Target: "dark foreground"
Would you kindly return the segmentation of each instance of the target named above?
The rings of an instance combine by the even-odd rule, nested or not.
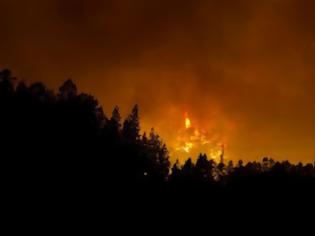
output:
[[[49,90],[41,83],[27,85],[14,79],[9,71],[5,70],[0,73],[0,142],[2,182],[3,205],[10,210],[8,214],[27,218],[34,214],[40,217],[56,216],[60,219],[71,220],[82,217],[101,215],[109,215],[120,220],[124,217],[131,219],[139,215],[146,218],[152,215],[164,214],[164,216],[197,216],[201,212],[209,217],[234,215],[246,209],[252,212],[287,212],[296,208],[312,214],[314,210],[315,174],[315,163],[294,165],[287,162],[277,162],[267,157],[260,162],[216,163],[205,155],[200,155],[195,164],[190,159],[182,166],[177,163],[171,166],[166,146],[153,130],[148,134],[140,134],[140,127],[138,115],[138,106],[134,107],[129,117],[122,123],[117,106],[110,118],[105,115],[98,103],[92,96],[79,92],[71,80],[66,81],[57,92]]]

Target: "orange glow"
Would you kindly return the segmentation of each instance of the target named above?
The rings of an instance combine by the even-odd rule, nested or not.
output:
[[[191,122],[189,118],[185,118],[185,125],[186,129],[192,128],[191,127]]]
[[[223,140],[222,135],[217,134],[208,130],[194,126],[193,126],[191,121],[186,112],[185,119],[185,129],[181,129],[177,132],[177,136],[176,138],[177,142],[175,145],[175,150],[171,155],[181,158],[181,156],[183,160],[187,159],[187,154],[191,155],[191,157],[196,158],[200,153],[204,153],[208,155],[208,157],[213,159],[218,162],[220,161],[223,154],[223,146],[225,146]]]
[[[189,117],[187,111],[185,114],[185,127],[186,129],[190,129],[192,126],[191,119]]]
[[[189,153],[193,147],[193,143],[189,142],[185,142],[184,146],[180,149],[184,150],[186,153]]]
[[[126,117],[135,104],[139,105],[142,130],[148,132],[153,126],[168,146],[172,162],[179,158],[182,162],[189,157],[195,158],[201,151],[210,155],[211,150],[221,151],[220,142],[225,144],[227,158],[246,161],[259,160],[264,156],[269,156],[277,160],[289,160],[293,162],[313,162],[315,155],[315,63],[314,59],[315,43],[315,1],[300,0],[234,1],[146,1],[142,0],[90,1],[62,1],[42,0],[22,1],[0,0],[0,25],[6,32],[0,43],[0,68],[10,67],[16,77],[28,83],[42,81],[50,88],[57,88],[69,77],[73,79],[80,91],[92,94],[103,107],[108,119],[117,104],[120,108],[122,117]]]

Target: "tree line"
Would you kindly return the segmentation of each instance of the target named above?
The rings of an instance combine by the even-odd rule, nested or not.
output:
[[[75,192],[85,195],[89,192],[98,195],[118,189],[130,193],[134,191],[143,193],[149,189],[160,194],[186,195],[196,194],[200,196],[221,196],[228,193],[245,192],[251,191],[264,192],[280,191],[290,193],[298,191],[313,192],[315,185],[315,163],[293,165],[287,161],[280,162],[266,157],[260,162],[217,163],[205,154],[200,154],[195,163],[190,158],[181,166],[178,161],[172,165],[169,159],[169,153],[165,144],[153,129],[148,133],[140,133],[139,108],[135,105],[127,119],[122,120],[118,107],[114,108],[110,118],[106,115],[97,100],[91,95],[79,92],[72,80],[67,80],[55,91],[48,89],[44,84],[39,82],[28,85],[22,81],[16,79],[9,70],[1,70],[0,75],[0,127],[1,157],[6,188],[23,193],[38,191],[54,194],[65,193],[71,194]]]

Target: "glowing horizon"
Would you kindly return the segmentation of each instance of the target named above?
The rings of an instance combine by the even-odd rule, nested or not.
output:
[[[226,159],[261,160],[265,155],[281,161],[287,159],[293,162],[313,162],[315,155],[315,62],[314,58],[315,50],[315,1],[303,0],[271,0],[261,1],[239,0],[235,1],[227,0],[215,1],[205,0],[191,1],[169,0],[150,1],[140,0],[91,1],[59,0],[34,0],[24,1],[0,0],[0,24],[5,36],[0,39],[0,68],[10,68],[15,76],[27,82],[42,81],[50,88],[56,88],[70,77],[80,90],[96,97],[109,117],[115,104],[121,108],[122,116],[127,115],[134,104],[139,104],[142,129],[147,131],[153,126],[169,147],[172,158],[196,157],[201,152],[218,154],[220,142],[226,146]],[[178,147],[182,147],[182,153],[174,155]],[[185,121],[186,111],[190,119]]]

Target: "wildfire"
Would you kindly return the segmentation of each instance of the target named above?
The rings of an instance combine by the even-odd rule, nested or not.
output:
[[[180,155],[180,153],[184,154],[184,153],[196,156],[200,153],[205,153],[211,158],[215,159],[219,161],[223,155],[224,150],[224,145],[222,141],[221,137],[203,129],[201,129],[194,125],[193,126],[190,118],[186,112],[184,122],[184,129],[182,129],[178,132],[176,152]]]
[[[186,152],[187,153],[189,153],[193,147],[193,143],[189,142],[185,142],[183,148],[182,146],[182,150]]]
[[[187,116],[185,119],[185,125],[186,129],[192,128],[191,127],[191,121]]]

